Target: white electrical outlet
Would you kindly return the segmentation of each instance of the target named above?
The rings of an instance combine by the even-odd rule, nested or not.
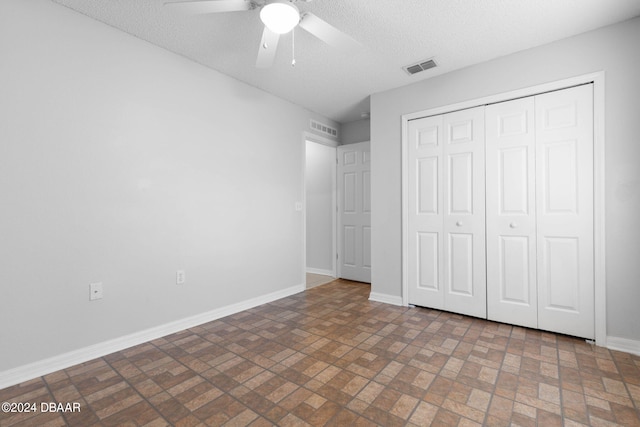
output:
[[[177,270],[176,275],[176,284],[179,285],[185,284],[186,280],[185,270]]]
[[[90,286],[90,300],[95,300],[102,299],[103,297],[103,286],[102,282],[97,282],[95,283],[91,283]]]

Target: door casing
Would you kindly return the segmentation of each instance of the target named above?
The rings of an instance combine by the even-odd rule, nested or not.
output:
[[[302,184],[303,188],[302,208],[303,219],[302,224],[303,230],[303,240],[302,245],[303,257],[301,269],[302,271],[302,283],[306,283],[307,263],[307,255],[306,251],[307,237],[306,226],[307,228],[306,211],[306,191],[305,187],[306,171],[306,145],[307,141],[331,147],[337,150],[338,142],[307,132],[303,132],[302,139],[302,176],[303,180]],[[335,254],[337,250],[336,246],[337,234],[336,200],[337,196],[336,191],[335,166],[332,171],[334,177],[332,186],[333,190],[332,199],[333,203],[332,212],[332,221],[333,225],[332,236],[332,253]],[[337,277],[336,260],[333,256],[333,260],[332,267],[333,277]]]

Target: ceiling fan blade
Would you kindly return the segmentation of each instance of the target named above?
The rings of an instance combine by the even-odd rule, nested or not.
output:
[[[329,45],[345,54],[352,54],[363,46],[357,41],[320,18],[306,11],[302,16],[299,26]]]
[[[261,68],[269,68],[273,64],[275,57],[278,43],[280,35],[271,31],[265,25],[263,33],[260,44],[257,58],[256,63],[256,67]]]
[[[193,1],[169,1],[164,3],[164,6],[176,11],[183,13],[194,14],[201,14],[225,12],[242,11],[250,10],[252,7],[251,1],[239,0],[197,0]]]

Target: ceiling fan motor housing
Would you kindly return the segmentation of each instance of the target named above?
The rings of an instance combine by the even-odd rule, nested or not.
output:
[[[277,34],[285,34],[292,30],[300,22],[300,13],[297,7],[290,0],[275,0],[265,4],[260,11],[260,17],[263,23],[273,32]]]

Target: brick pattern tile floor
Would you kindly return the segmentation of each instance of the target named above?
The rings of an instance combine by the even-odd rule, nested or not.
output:
[[[640,357],[589,345],[584,340],[422,308],[406,308],[368,301],[369,285],[339,280],[317,288],[20,384],[0,391],[0,401],[39,403],[43,402],[80,403],[81,412],[0,413],[0,426],[306,426],[480,426],[616,426],[640,426]]]

